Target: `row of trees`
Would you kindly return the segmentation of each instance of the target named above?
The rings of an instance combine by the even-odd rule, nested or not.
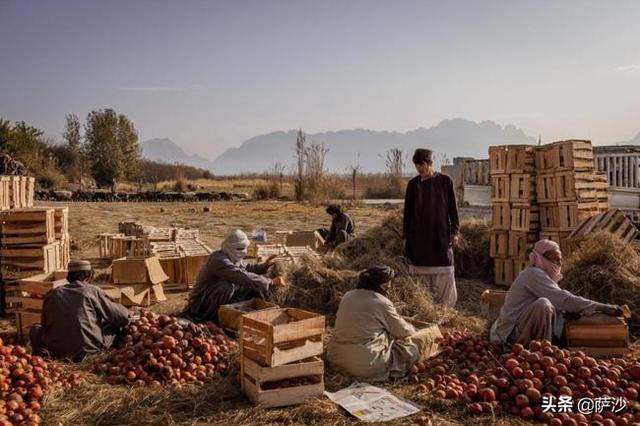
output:
[[[167,164],[141,159],[137,131],[133,123],[126,115],[118,113],[113,109],[93,110],[88,114],[84,123],[74,114],[66,114],[63,133],[63,144],[45,136],[43,131],[22,121],[13,123],[0,117],[0,154],[8,154],[20,161],[37,177],[40,188],[62,188],[71,183],[70,187],[81,188],[87,184],[87,177],[91,177],[98,187],[111,187],[116,182],[123,180],[135,182],[141,185],[147,183],[154,185],[163,181],[206,178],[212,178],[210,172],[188,166]]]

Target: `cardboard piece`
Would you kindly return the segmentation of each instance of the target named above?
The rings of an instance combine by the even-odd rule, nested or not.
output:
[[[423,346],[422,359],[428,359],[440,353],[441,349],[439,345],[439,342],[443,337],[438,325],[434,323],[429,323],[412,319],[404,318],[417,329],[416,333],[409,337],[409,339],[422,342]]]
[[[166,300],[163,289],[162,284],[156,284],[152,286],[145,284],[129,284],[131,285],[117,286],[121,293],[121,303],[126,306],[150,306],[152,303],[164,301]]]
[[[129,257],[117,259],[113,261],[112,270],[112,282],[116,284],[140,284],[145,283],[154,285],[169,280],[169,276],[164,272],[157,256],[149,257]]]

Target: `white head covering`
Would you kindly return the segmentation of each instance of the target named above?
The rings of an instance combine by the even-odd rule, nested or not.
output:
[[[234,264],[239,262],[246,257],[248,247],[250,242],[247,236],[243,231],[238,229],[231,231],[221,245],[221,249],[229,258]]]

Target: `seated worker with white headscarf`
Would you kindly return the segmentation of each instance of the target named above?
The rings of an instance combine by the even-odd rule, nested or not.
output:
[[[246,256],[250,242],[245,233],[240,230],[233,230],[221,244],[221,250],[211,253],[207,261],[198,274],[195,285],[191,291],[188,300],[188,304],[183,314],[195,322],[201,322],[212,321],[218,324],[218,308],[222,305],[242,301],[243,297],[250,294],[264,298],[271,286],[284,286],[286,281],[281,277],[269,278],[264,276],[273,264],[274,255],[261,264],[246,264],[243,260]]]
[[[509,345],[515,343],[526,345],[533,340],[551,340],[555,337],[556,342],[560,340],[564,326],[564,313],[587,315],[598,313],[615,316],[622,316],[622,310],[619,306],[600,303],[578,296],[558,286],[558,282],[562,279],[562,255],[558,244],[549,240],[539,240],[529,257],[531,265],[522,271],[511,285],[506,295],[504,304],[497,319],[491,328],[490,339],[496,345]]]
[[[423,343],[418,340],[410,340],[411,336],[416,333],[416,329],[399,315],[393,304],[386,296],[386,288],[394,276],[394,271],[386,265],[371,267],[360,274],[357,288],[348,292],[343,296],[338,309],[334,332],[328,347],[327,358],[334,369],[360,380],[381,381],[406,375],[411,366],[421,358]]]

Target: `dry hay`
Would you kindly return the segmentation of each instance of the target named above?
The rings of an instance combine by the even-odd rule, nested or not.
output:
[[[395,213],[387,216],[381,224],[360,235],[339,247],[335,254],[326,256],[321,260],[305,258],[297,264],[278,265],[278,273],[284,273],[290,283],[289,287],[277,290],[270,296],[270,300],[282,306],[291,306],[324,314],[327,318],[329,325],[333,324],[338,307],[344,293],[355,288],[359,271],[375,264],[385,264],[396,270],[396,275],[388,295],[403,316],[438,323],[445,327],[480,331],[486,329],[486,321],[476,316],[474,311],[448,309],[434,303],[430,294],[411,272],[405,258],[401,255],[402,247],[401,231],[402,216]],[[470,241],[465,247],[465,257],[467,264],[473,264],[472,253],[484,250],[481,241],[486,233],[488,250],[488,232],[481,221],[465,221],[461,227],[461,233],[464,241]],[[474,290],[472,303],[476,308],[479,294]],[[461,296],[472,293],[462,291]]]
[[[579,295],[599,302],[622,305],[627,303],[633,314],[630,323],[636,327],[640,326],[640,256],[630,245],[625,243],[619,238],[607,232],[601,231],[589,235],[583,238],[578,248],[574,250],[566,261],[564,277],[560,283],[562,287]]]
[[[490,249],[490,225],[487,220],[473,219],[468,219],[461,222],[459,236],[460,236],[458,245],[455,250],[455,262],[456,276],[463,278],[479,280],[486,282],[493,282],[493,262],[489,255]]]

